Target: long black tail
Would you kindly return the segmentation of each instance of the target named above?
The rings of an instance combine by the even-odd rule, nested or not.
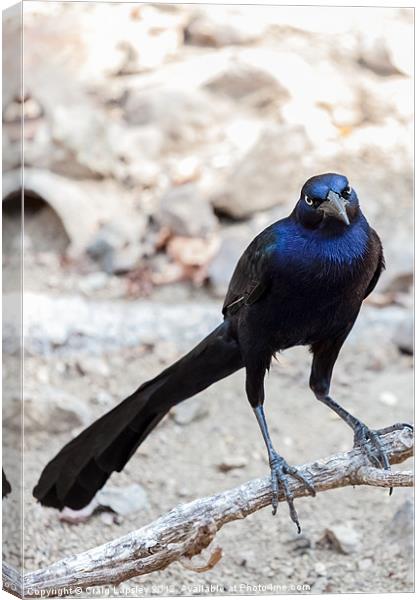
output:
[[[11,491],[11,486],[9,482],[3,469],[2,470],[2,498],[6,497]]]
[[[203,390],[213,383],[240,369],[243,365],[237,341],[231,336],[229,322],[225,321],[186,355],[153,379],[145,383],[126,399],[91,425],[65,446],[44,469],[38,483],[33,491],[34,496],[44,505],[61,509],[65,506],[75,509],[80,509],[87,505],[107,480],[113,471],[121,471],[141,443],[165,415],[170,408]]]

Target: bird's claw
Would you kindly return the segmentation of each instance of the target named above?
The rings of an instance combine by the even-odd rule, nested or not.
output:
[[[297,527],[298,533],[300,533],[301,529],[297,513],[294,504],[294,496],[290,489],[287,477],[289,475],[300,481],[308,490],[312,496],[315,496],[316,492],[312,483],[296,468],[288,465],[288,464],[279,454],[274,454],[270,459],[272,495],[272,515],[276,514],[278,505],[279,487],[281,485],[283,489],[285,497],[289,507],[290,517]]]
[[[397,430],[402,430],[406,428],[413,432],[414,430],[414,426],[408,423],[398,423],[393,425],[377,430],[377,433],[380,435],[386,434]]]
[[[390,470],[390,466],[388,458],[382,447],[380,439],[380,431],[372,430],[363,424],[360,424],[357,428],[354,435],[354,447],[358,446],[375,467],[382,468],[386,470]]]
[[[403,429],[407,427],[413,430],[412,426],[404,423],[400,423],[378,430],[372,430],[362,423],[361,422],[355,430],[354,441],[354,447],[358,446],[374,466],[386,470],[390,470],[390,465],[388,457],[383,448],[380,436],[387,433],[398,430]],[[389,490],[389,496],[393,491],[392,486]]]

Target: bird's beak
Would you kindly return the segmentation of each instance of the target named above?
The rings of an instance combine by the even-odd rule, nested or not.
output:
[[[326,214],[342,221],[348,226],[351,225],[346,211],[346,206],[348,203],[348,201],[334,191],[330,190],[327,196],[327,200],[321,204],[320,209]]]

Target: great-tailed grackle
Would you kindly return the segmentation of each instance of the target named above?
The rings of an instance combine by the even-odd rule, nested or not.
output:
[[[264,415],[264,379],[274,353],[298,345],[309,346],[313,356],[310,385],[317,399],[332,409],[353,429],[355,443],[360,445],[374,464],[389,470],[389,462],[379,443],[377,433],[350,414],[329,396],[332,371],[340,350],[356,319],[364,298],[374,289],[384,265],[381,242],[375,231],[370,227],[359,206],[358,198],[345,176],[329,173],[310,178],[303,186],[299,200],[290,216],[269,226],[253,240],[240,258],[231,280],[223,308],[224,321],[186,356],[140,387],[129,397],[95,422],[65,446],[45,468],[33,494],[45,506],[79,509],[88,504],[113,471],[120,471],[144,439],[172,407],[241,368],[246,369],[246,393],[258,421],[267,449],[271,472],[273,515],[277,510],[279,486],[283,487],[292,519],[301,531],[286,475],[300,479],[312,495],[315,491],[307,476],[291,466],[274,450]]]

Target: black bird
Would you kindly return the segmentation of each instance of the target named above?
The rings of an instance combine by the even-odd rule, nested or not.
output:
[[[360,208],[357,195],[344,175],[329,173],[310,178],[303,187],[298,202],[290,215],[268,227],[253,240],[240,258],[231,280],[223,308],[224,322],[189,353],[156,377],[140,386],[133,394],[69,442],[45,468],[33,493],[44,506],[79,509],[88,504],[113,471],[120,471],[146,437],[172,407],[243,367],[246,371],[246,394],[255,414],[267,448],[271,473],[273,515],[277,510],[279,486],[283,487],[292,519],[300,530],[287,475],[301,480],[312,495],[315,491],[307,476],[288,464],[273,448],[264,414],[264,377],[276,352],[299,345],[308,346],[313,354],[310,386],[317,399],[333,410],[353,429],[355,444],[360,445],[374,464],[389,470],[389,461],[380,444],[377,433],[349,413],[330,397],[329,390],[333,368],[341,348],[357,317],[364,298],[372,292],[384,267],[382,248],[379,237],[369,225]]]

